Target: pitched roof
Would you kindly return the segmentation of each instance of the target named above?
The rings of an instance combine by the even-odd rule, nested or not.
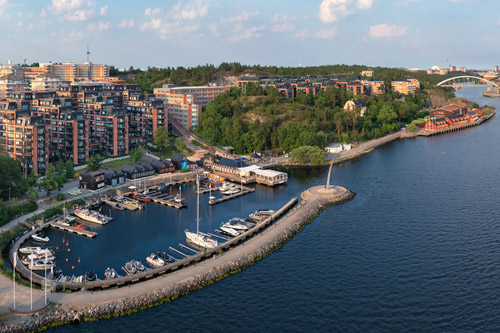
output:
[[[187,159],[186,158],[184,155],[177,153],[176,153],[172,155],[171,160],[177,162],[179,162]]]

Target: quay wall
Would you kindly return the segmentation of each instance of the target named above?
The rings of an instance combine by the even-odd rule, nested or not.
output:
[[[229,275],[233,274],[263,258],[278,249],[318,215],[320,211],[330,205],[337,204],[350,200],[355,196],[354,192],[342,188],[340,192],[334,195],[321,195],[308,189],[301,194],[302,201],[289,211],[286,206],[293,204],[290,208],[297,202],[297,198],[292,199],[287,205],[277,212],[285,215],[266,229],[230,251],[218,256],[214,255],[213,266],[197,274],[193,274],[190,278],[179,279],[172,283],[165,284],[162,288],[153,289],[134,297],[123,296],[108,302],[101,302],[82,304],[71,304],[55,305],[42,312],[35,314],[25,322],[5,327],[0,326],[0,330],[6,332],[22,332],[32,330],[40,330],[55,326],[82,320],[97,320],[131,313],[173,300],[192,291],[199,289],[218,281]],[[184,269],[195,269],[197,264]],[[94,292],[94,294],[106,293],[108,291]],[[252,242],[257,245],[252,247]]]

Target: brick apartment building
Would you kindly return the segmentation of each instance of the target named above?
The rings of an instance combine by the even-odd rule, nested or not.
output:
[[[44,173],[47,163],[59,160],[71,160],[76,164],[84,164],[93,153],[111,156],[125,155],[133,147],[151,142],[155,131],[159,128],[168,126],[168,116],[162,101],[157,99],[152,95],[142,95],[137,85],[102,82],[78,82],[61,88],[57,91],[11,91],[7,98],[0,98],[0,151],[5,152],[22,163],[27,172]]]
[[[166,110],[169,117],[177,121],[184,127],[191,130],[201,124],[202,108],[210,102],[214,101],[216,97],[231,89],[229,86],[217,86],[213,85],[205,86],[181,87],[176,87],[171,84],[166,84],[161,88],[154,89],[154,94],[157,99],[163,101]]]
[[[32,116],[30,111],[29,102],[27,101],[2,100],[0,103],[0,151],[5,153],[19,162],[23,166],[23,170],[33,170],[37,173],[44,173],[49,161],[48,150],[48,136],[46,130],[46,126],[42,118],[38,116]]]
[[[274,76],[270,77],[262,76],[244,76],[239,78],[238,83],[238,87],[243,91],[245,91],[248,84],[251,83],[258,87],[265,89],[267,87],[274,87],[284,96],[294,99],[299,93],[316,95],[319,91],[324,92],[330,87],[335,88],[341,88],[347,91],[351,91],[355,95],[361,95],[365,93],[365,86],[359,79],[353,78],[346,78],[335,76],[325,76],[304,76],[300,77],[292,76]]]

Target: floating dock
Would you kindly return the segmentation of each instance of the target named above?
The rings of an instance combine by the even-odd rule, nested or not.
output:
[[[67,226],[59,223],[60,222],[50,222],[49,225],[54,228],[68,232],[87,237],[91,238],[95,238],[97,235],[97,233],[92,231],[84,230],[71,226]]]
[[[207,193],[211,191],[219,191],[220,186],[215,186],[211,188],[202,188],[198,191],[196,193],[198,194],[202,194]]]
[[[158,203],[179,209],[186,207],[187,207],[184,203],[180,202],[176,202],[172,199],[163,199],[156,197],[151,197],[150,195],[151,200],[156,203]]]
[[[108,199],[104,199],[101,201],[115,209],[123,211],[125,208],[122,204],[114,201],[112,201]]]
[[[208,205],[213,205],[230,200],[255,191],[255,189],[253,188],[242,187],[240,192],[234,194],[228,195],[223,196],[222,198],[210,200],[208,203],[210,204]]]

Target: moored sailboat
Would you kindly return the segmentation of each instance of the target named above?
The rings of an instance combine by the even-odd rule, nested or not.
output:
[[[190,243],[203,248],[208,249],[214,248],[218,246],[218,242],[207,235],[203,234],[199,232],[199,178],[197,175],[197,216],[196,220],[197,224],[197,229],[196,233],[185,230],[186,240]]]

